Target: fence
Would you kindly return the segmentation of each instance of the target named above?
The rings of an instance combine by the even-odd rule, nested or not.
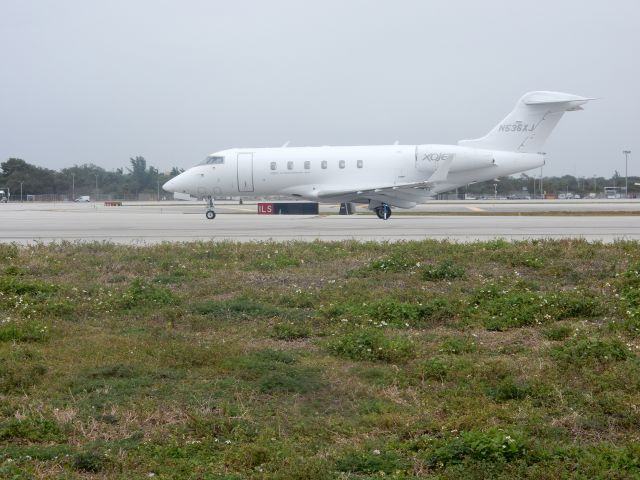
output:
[[[23,193],[22,200],[19,195],[12,192],[9,202],[49,202],[53,203],[60,202],[70,202],[74,200],[71,195],[57,194],[44,194],[34,195]],[[139,194],[99,194],[96,200],[95,194],[87,195],[91,201],[97,201],[99,202],[115,200],[126,201],[158,201],[157,193],[141,193]],[[173,200],[173,195],[166,192],[161,192],[160,196],[160,200]],[[82,194],[76,194],[76,198],[80,198]]]

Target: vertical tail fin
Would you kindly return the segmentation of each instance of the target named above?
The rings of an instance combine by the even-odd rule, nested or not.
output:
[[[500,150],[527,153],[538,153],[546,140],[563,115],[567,111],[582,110],[581,106],[592,99],[559,92],[536,91],[525,94],[517,103],[513,111],[484,137],[478,139],[458,141],[458,145],[482,149]]]

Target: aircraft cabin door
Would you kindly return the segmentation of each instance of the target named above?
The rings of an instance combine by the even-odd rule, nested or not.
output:
[[[237,169],[238,191],[241,192],[254,192],[253,177],[253,153],[238,153],[237,158]]]

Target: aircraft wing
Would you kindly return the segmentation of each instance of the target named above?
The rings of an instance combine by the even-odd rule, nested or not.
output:
[[[333,190],[329,189],[317,192],[318,199],[327,200],[340,200],[344,201],[371,200],[402,208],[413,208],[416,204],[425,202],[434,195],[430,190],[436,185],[446,182],[453,157],[441,163],[427,180],[418,182],[390,185],[383,185],[366,188],[352,189],[339,189]]]

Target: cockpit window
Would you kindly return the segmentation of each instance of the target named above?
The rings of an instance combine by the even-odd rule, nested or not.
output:
[[[207,157],[206,157],[204,161],[200,164],[204,165],[208,164],[219,165],[224,164],[224,157],[222,156],[216,156],[212,155]]]

